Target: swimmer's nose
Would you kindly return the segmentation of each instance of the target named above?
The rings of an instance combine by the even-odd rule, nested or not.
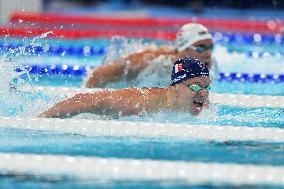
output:
[[[212,49],[207,49],[205,52],[204,50],[204,54],[208,55],[206,56],[211,56],[212,54]]]
[[[197,92],[198,96],[200,96],[204,98],[208,98],[209,94],[209,91],[205,89],[203,89]]]

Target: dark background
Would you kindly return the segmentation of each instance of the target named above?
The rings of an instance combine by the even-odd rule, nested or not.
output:
[[[45,7],[46,6],[55,1],[60,2],[75,3],[82,6],[95,6],[100,4],[111,3],[118,3],[126,5],[131,5],[131,6],[135,5],[158,6],[166,6],[186,8],[190,8],[194,9],[201,10],[208,7],[220,8],[244,9],[284,9],[284,0],[193,0],[189,1],[181,0],[103,0],[49,0],[44,0]]]

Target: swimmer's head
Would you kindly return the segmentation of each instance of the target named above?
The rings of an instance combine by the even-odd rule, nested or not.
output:
[[[213,38],[208,29],[202,25],[200,24],[194,23],[190,23],[182,26],[177,33],[176,38],[176,49],[180,52],[191,46],[195,43],[199,41],[207,39],[211,39],[212,40]]]
[[[199,60],[195,58],[191,57],[186,57],[179,59],[174,63],[172,71],[171,80],[171,85],[174,85],[193,78],[202,76],[207,77],[209,77],[209,71],[207,67]]]
[[[196,115],[200,113],[203,109],[209,107],[209,94],[210,84],[209,71],[207,67],[199,60],[191,57],[185,57],[176,61],[173,67],[171,78],[172,82],[171,87],[173,99],[172,103],[175,108],[179,110],[191,113],[192,115]]]

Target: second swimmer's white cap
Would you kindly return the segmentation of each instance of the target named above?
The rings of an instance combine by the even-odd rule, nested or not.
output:
[[[182,26],[177,33],[176,38],[176,48],[178,51],[182,51],[186,49],[186,48],[190,46],[194,43],[201,40],[208,39],[212,39],[212,35],[210,33],[207,28],[200,24],[194,23],[190,23]]]

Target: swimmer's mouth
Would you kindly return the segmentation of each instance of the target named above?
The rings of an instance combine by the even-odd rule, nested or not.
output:
[[[194,106],[198,108],[202,108],[204,104],[204,99],[197,99],[193,100],[193,102]]]

